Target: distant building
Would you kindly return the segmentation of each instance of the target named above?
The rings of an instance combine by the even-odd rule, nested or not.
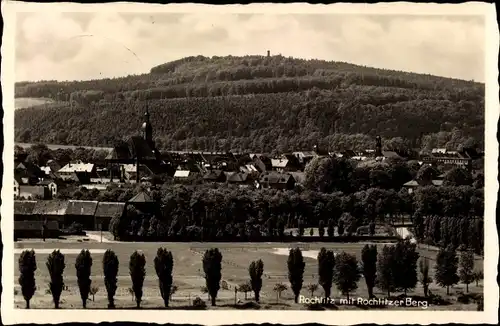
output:
[[[299,160],[295,155],[291,154],[285,154],[278,158],[272,159],[271,160],[273,172],[274,171],[281,173],[282,173],[290,171],[300,171],[303,169],[303,165],[299,162]]]
[[[70,227],[72,224],[76,223],[82,225],[84,230],[96,230],[95,216],[94,218],[98,203],[97,201],[69,200],[67,208],[66,208],[63,226],[66,228]]]
[[[283,173],[273,172],[266,172],[261,174],[259,181],[259,188],[272,188],[286,190],[292,190],[295,185],[295,180],[292,175]]]
[[[464,168],[468,170],[472,170],[472,163],[473,159],[480,158],[479,154],[474,150],[470,149],[465,149],[461,151],[449,151],[444,148],[433,148],[430,154],[426,155],[421,153],[421,158],[422,162],[428,164],[436,166],[437,165],[443,165],[454,166]]]
[[[207,172],[206,172],[203,178],[205,182],[226,182],[226,175],[223,171],[219,170],[211,170]]]
[[[101,230],[108,231],[109,229],[109,224],[112,218],[116,216],[120,217],[123,216],[125,209],[125,203],[119,202],[99,202],[96,209],[95,216],[94,220],[96,224],[96,230],[103,229]]]
[[[237,172],[226,172],[226,177],[227,183],[242,186],[253,186],[254,184],[254,179],[249,173]]]
[[[114,147],[105,160],[109,168],[111,179],[118,178],[120,177],[121,170],[116,168],[116,165],[123,164],[134,164],[137,168],[144,164],[153,174],[169,173],[173,174],[174,167],[172,166],[172,162],[166,162],[162,159],[162,155],[156,147],[153,137],[153,128],[150,119],[150,115],[147,107],[144,116],[144,120],[141,127],[142,136],[133,136],[128,139],[128,141],[115,145]],[[135,174],[136,182],[141,182],[141,173],[140,169]],[[118,175],[113,175],[117,172],[118,170]]]
[[[429,185],[438,186],[442,186],[444,180],[436,178],[427,182],[414,180],[409,181],[404,184],[403,183],[403,188],[407,189],[408,193],[411,194],[415,191],[416,188],[424,186],[431,186]]]
[[[296,152],[293,152],[292,155],[293,155],[298,159],[299,163],[303,165],[304,166],[315,157],[319,156],[318,155],[315,151],[300,151]]]
[[[76,161],[78,162],[69,163],[63,167],[57,172],[60,178],[65,181],[73,181],[78,182],[82,184],[87,184],[91,182],[91,179],[97,176],[95,164],[91,163],[85,163],[81,161]]]
[[[272,160],[270,158],[263,154],[251,154],[249,155],[252,160],[255,167],[261,172],[271,171],[273,168],[272,164]]]

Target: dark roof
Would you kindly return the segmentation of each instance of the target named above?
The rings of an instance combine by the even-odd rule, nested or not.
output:
[[[260,181],[263,182],[273,184],[287,183],[290,179],[291,178],[293,179],[292,175],[288,174],[271,172],[267,173],[268,172],[261,174]]]
[[[223,171],[219,170],[209,170],[203,177],[203,179],[208,180],[216,180],[220,178],[224,175]]]
[[[96,211],[98,202],[96,201],[69,200],[68,206],[66,210],[66,215],[79,215],[94,216],[94,215]]]
[[[135,196],[128,201],[128,202],[135,203],[145,203],[154,202],[154,200],[149,195],[144,192],[141,192]]]
[[[402,185],[405,187],[414,187],[419,186],[419,185],[418,181],[414,180],[410,180],[412,181],[409,181]]]
[[[50,215],[64,215],[68,206],[68,202],[66,201],[50,200],[45,200],[43,201],[37,201],[37,202],[33,211],[33,214]]]
[[[48,185],[52,183],[55,183],[55,181],[51,179],[45,179],[41,181],[37,184],[42,185]]]
[[[37,201],[20,201],[16,200],[15,202],[14,200],[14,214],[17,215],[32,215]]]
[[[306,174],[303,172],[289,172],[290,175],[292,175],[296,182],[302,184],[305,182],[306,178]]]
[[[111,152],[107,155],[106,160],[125,160],[132,159],[132,156],[128,147],[122,146],[118,146],[114,148],[113,148]]]
[[[230,182],[243,182],[247,181],[248,177],[248,173],[236,172],[234,173],[229,174],[231,175],[227,175],[227,181]]]
[[[133,136],[130,138],[131,152],[132,152],[134,157],[139,157],[142,159],[150,160],[154,160],[158,157],[156,157],[155,148],[150,147],[150,146],[146,140],[140,136]]]
[[[394,151],[382,151],[382,155],[385,157],[390,158],[398,158],[401,156],[399,155]]]
[[[125,203],[119,202],[99,202],[95,214],[96,217],[107,217],[112,218],[117,215],[122,215],[125,208]]]
[[[26,176],[30,176],[43,177],[45,174],[45,172],[41,170],[38,166],[32,163],[28,162],[23,162],[19,164],[15,167],[16,171],[20,172],[22,171],[25,175]]]

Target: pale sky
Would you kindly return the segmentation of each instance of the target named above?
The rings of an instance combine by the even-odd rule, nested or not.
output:
[[[346,62],[373,67],[408,71],[484,82],[485,22],[481,16],[436,16],[297,14],[258,14],[168,13],[138,14],[105,12],[99,13],[41,13],[18,13],[16,36],[16,81],[33,80],[79,80],[114,77],[145,73],[153,66],[188,56],[202,55],[207,56],[245,55],[250,54],[265,55],[268,49],[271,53],[308,59],[313,58]]]

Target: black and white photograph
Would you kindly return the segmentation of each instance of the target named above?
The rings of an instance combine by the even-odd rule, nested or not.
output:
[[[495,280],[499,246],[495,225],[498,144],[495,136],[498,119],[498,33],[494,5],[465,3],[460,5],[311,5],[257,5],[239,6],[116,4],[43,4],[10,2],[2,3],[5,22],[2,52],[2,83],[5,139],[2,202],[3,279],[2,311],[3,323],[75,321],[187,322],[220,325],[238,322],[337,323],[497,322],[499,290]]]

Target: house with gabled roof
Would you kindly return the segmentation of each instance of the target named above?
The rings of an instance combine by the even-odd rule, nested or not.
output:
[[[315,157],[320,156],[314,151],[297,151],[292,153],[298,160],[300,164],[301,164],[304,166]]]
[[[68,207],[69,201],[51,200],[41,200],[36,202],[33,212],[34,215],[38,215],[41,219],[48,220],[53,220],[57,221],[63,225],[67,207]]]
[[[237,172],[225,172],[226,176],[227,183],[242,186],[253,186],[254,184],[254,179],[249,173]]]
[[[95,230],[95,222],[94,217],[97,207],[98,201],[74,200],[69,200],[68,203],[65,214],[64,227],[68,227],[75,223],[82,225],[84,230]]]
[[[402,187],[406,189],[407,189],[408,193],[410,194],[414,192],[416,188],[424,186],[428,186],[432,185],[437,187],[442,186],[444,180],[440,179],[434,179],[432,180],[427,181],[421,180],[412,180],[405,183]]]
[[[109,230],[109,224],[112,218],[116,216],[123,216],[125,209],[125,203],[121,202],[99,202],[94,216],[95,216],[96,229],[105,231]]]
[[[73,181],[78,182],[82,184],[86,184],[90,183],[91,179],[97,176],[95,164],[91,163],[85,163],[81,161],[72,162],[67,164],[63,167],[57,172],[59,176],[62,180],[69,181]]]
[[[203,178],[205,182],[225,182],[226,180],[226,174],[221,170],[210,170],[203,175]]]
[[[33,214],[37,201],[21,200],[15,200],[14,203],[14,220],[16,221],[33,220],[38,220],[37,215]]]
[[[265,172],[261,174],[259,181],[259,187],[264,188],[272,188],[286,190],[292,190],[295,185],[295,180],[292,175],[286,173],[282,173],[271,171],[273,172]]]
[[[257,154],[253,153],[248,156],[252,159],[254,165],[259,171],[260,172],[271,171],[273,167],[272,166],[272,162],[270,158],[267,155],[263,154]]]

